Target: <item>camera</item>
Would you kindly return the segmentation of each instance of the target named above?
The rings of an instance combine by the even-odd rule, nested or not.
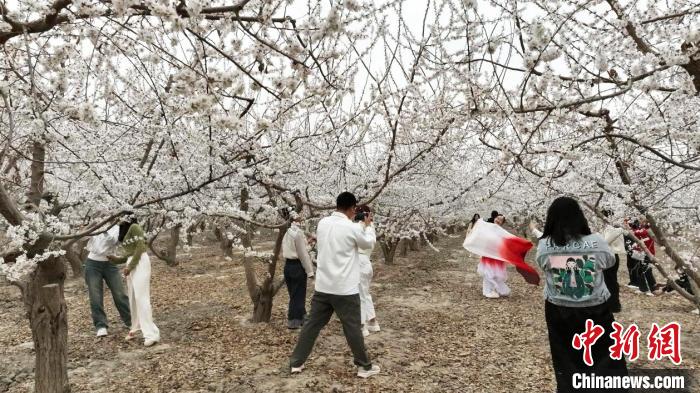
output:
[[[357,212],[354,218],[354,221],[364,221],[367,214],[366,212],[360,211],[361,212]]]

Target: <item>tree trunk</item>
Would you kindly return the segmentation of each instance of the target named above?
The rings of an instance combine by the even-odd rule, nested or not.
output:
[[[380,244],[386,265],[394,265],[394,259],[398,244],[398,241],[381,241]]]
[[[167,244],[166,256],[165,261],[168,266],[178,266],[177,255],[177,248],[179,243],[181,223],[170,229],[170,237]]]
[[[222,228],[217,226],[214,230],[215,235],[219,242],[220,247],[225,256],[229,257],[233,256],[232,246],[233,242],[227,237],[225,232]]]
[[[402,257],[406,257],[408,255],[409,245],[409,239],[404,238],[399,241],[400,256]]]
[[[254,301],[254,309],[252,318],[251,322],[255,323],[270,322],[274,295],[271,287],[267,289],[260,288],[258,295]]]
[[[63,393],[70,392],[67,371],[67,311],[63,289],[65,277],[65,267],[58,258],[51,258],[40,263],[23,290],[23,299],[28,312],[30,326],[35,347],[35,393]]]
[[[195,223],[194,225],[190,226],[186,229],[186,242],[187,246],[191,246],[193,242],[193,237],[196,232],[199,225],[199,223]]]
[[[419,243],[417,238],[411,238],[409,244],[409,249],[412,251],[419,251],[420,249]]]
[[[64,246],[65,253],[65,258],[71,267],[72,275],[75,278],[82,276],[82,258],[81,260],[80,255],[76,250],[75,245],[71,244]]]

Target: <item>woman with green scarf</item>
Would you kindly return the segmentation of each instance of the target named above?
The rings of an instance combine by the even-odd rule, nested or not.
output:
[[[160,331],[153,321],[150,297],[150,287],[151,269],[150,258],[146,252],[147,246],[144,232],[134,217],[120,224],[119,240],[123,250],[123,256],[109,256],[111,262],[117,264],[127,264],[123,271],[127,280],[128,294],[131,312],[131,329],[126,337],[127,341],[133,340],[140,329],[144,339],[144,345],[148,347],[153,345],[160,341]]]

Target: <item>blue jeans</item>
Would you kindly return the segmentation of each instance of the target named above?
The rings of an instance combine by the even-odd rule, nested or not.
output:
[[[104,312],[103,305],[104,287],[103,283],[105,281],[112,295],[113,300],[122,320],[128,328],[131,324],[131,318],[129,306],[129,300],[125,290],[119,268],[110,262],[96,261],[87,258],[84,264],[84,276],[87,285],[93,323],[96,329],[108,327],[107,317]]]

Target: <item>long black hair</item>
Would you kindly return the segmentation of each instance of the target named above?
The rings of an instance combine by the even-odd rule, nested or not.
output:
[[[499,215],[498,211],[494,210],[491,213],[490,219],[489,217],[487,220],[487,222],[492,223],[494,223],[496,217],[500,216]]]
[[[480,216],[477,212],[476,214],[474,214],[471,220],[470,221],[470,222],[472,225],[476,223],[480,218]]]
[[[137,221],[136,217],[132,214],[132,215],[125,217],[119,224],[119,230],[118,241],[122,243],[126,235],[132,224],[136,224],[138,222]]]
[[[571,240],[580,238],[591,234],[591,230],[580,206],[575,199],[568,197],[559,197],[553,201],[548,210],[543,234],[541,238],[549,238],[558,246],[564,246]]]

